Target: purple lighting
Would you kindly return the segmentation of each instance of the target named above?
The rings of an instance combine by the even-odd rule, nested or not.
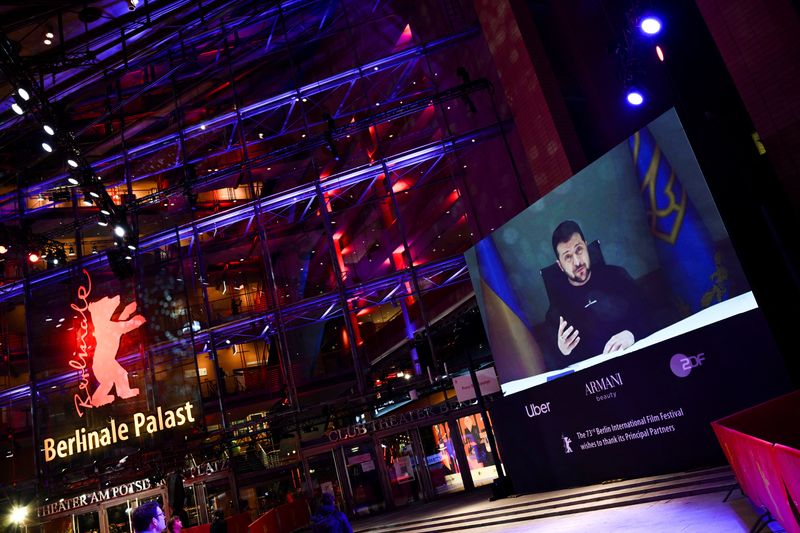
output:
[[[641,92],[635,89],[630,89],[626,95],[626,99],[629,104],[635,106],[639,106],[644,102],[644,98]]]
[[[662,23],[658,18],[651,16],[647,16],[642,19],[640,23],[640,28],[643,33],[647,35],[655,35],[659,33],[662,27]]]

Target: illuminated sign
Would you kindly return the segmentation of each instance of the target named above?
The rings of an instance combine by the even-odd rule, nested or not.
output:
[[[132,437],[140,437],[150,435],[166,429],[179,427],[196,421],[193,411],[193,404],[187,401],[184,405],[173,410],[166,410],[159,406],[154,414],[148,414],[140,412],[134,413],[131,421],[118,423],[114,418],[110,418],[109,424],[101,429],[89,430],[85,428],[75,429],[74,435],[57,440],[53,438],[44,438],[43,443],[43,449],[46,463],[57,458],[66,458],[124,441]]]
[[[70,498],[63,498],[58,501],[43,505],[38,508],[37,513],[38,517],[45,517],[54,514],[69,511],[81,507],[95,504],[114,499],[122,496],[126,496],[154,488],[150,479],[142,479],[125,484],[102,490],[95,491]]]
[[[221,472],[229,468],[229,462],[226,458],[221,460],[211,461],[195,466],[183,470],[184,483],[195,478],[207,476]]]
[[[124,400],[139,395],[139,388],[130,388],[127,372],[116,359],[122,335],[138,328],[147,321],[142,315],[131,316],[136,312],[137,303],[133,302],[125,306],[117,321],[111,319],[120,302],[120,294],[89,302],[92,288],[91,277],[84,268],[83,272],[87,279],[87,285],[80,285],[77,292],[78,304],[71,304],[71,308],[80,314],[80,326],[77,333],[77,347],[68,365],[80,372],[79,393],[74,395],[74,404],[77,414],[82,417],[86,408],[98,407],[113,402],[116,397],[110,393],[114,387],[117,395]],[[90,318],[86,316],[88,310],[94,330],[95,346],[92,358],[92,372],[99,385],[93,393],[89,390],[89,376],[87,360],[89,359],[89,345],[88,340]]]
[[[372,432],[379,431],[441,415],[450,411],[450,408],[446,403],[435,407],[425,407],[410,411],[397,415],[393,415],[359,424],[349,426],[346,428],[334,429],[326,433],[329,441],[334,442],[362,436]]]

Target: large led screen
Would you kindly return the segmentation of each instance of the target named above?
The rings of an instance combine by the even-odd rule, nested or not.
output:
[[[509,221],[465,253],[504,393],[512,392],[751,309],[756,306],[720,217],[676,112],[667,112]]]

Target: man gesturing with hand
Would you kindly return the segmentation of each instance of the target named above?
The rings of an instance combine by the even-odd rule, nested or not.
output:
[[[552,325],[556,331],[558,351],[572,363],[603,353],[608,353],[628,348],[637,340],[650,333],[647,307],[641,292],[629,274],[621,267],[602,264],[593,266],[583,232],[576,222],[568,220],[561,223],[553,232],[552,243],[557,265],[564,276],[563,281],[551,297],[551,317],[558,317],[558,325]]]

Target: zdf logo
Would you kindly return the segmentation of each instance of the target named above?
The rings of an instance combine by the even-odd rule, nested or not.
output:
[[[694,356],[690,356],[678,353],[678,354],[673,355],[670,361],[670,368],[673,374],[681,378],[686,377],[690,374],[691,370],[702,365],[705,359],[704,353],[700,353]]]

